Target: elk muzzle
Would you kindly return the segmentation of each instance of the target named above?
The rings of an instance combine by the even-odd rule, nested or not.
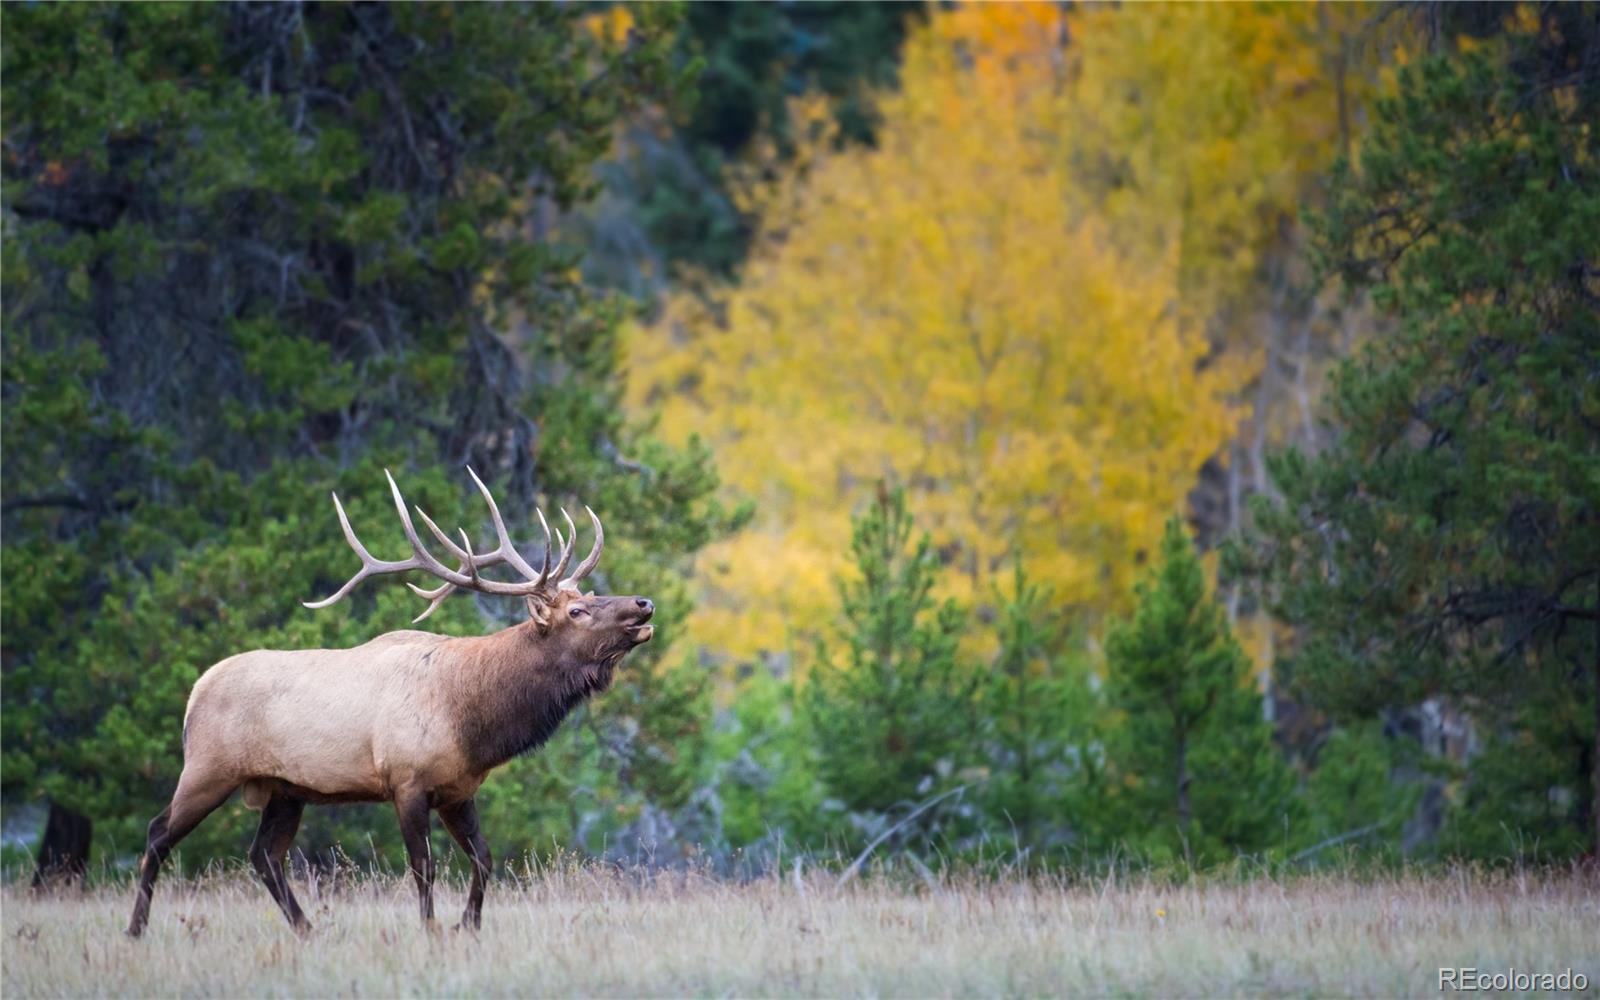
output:
[[[654,604],[649,598],[632,598],[633,607],[629,616],[631,622],[627,627],[627,634],[635,646],[648,641],[653,637],[654,626],[649,623],[654,611]]]

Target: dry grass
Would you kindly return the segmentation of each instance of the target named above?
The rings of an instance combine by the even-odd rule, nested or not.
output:
[[[908,889],[868,883],[836,889],[828,878],[778,879],[739,884],[677,874],[645,879],[580,866],[493,884],[480,936],[420,929],[408,880],[374,879],[336,890],[295,886],[317,929],[304,941],[294,938],[260,886],[239,875],[162,883],[145,940],[122,937],[131,893],[103,889],[69,899],[33,899],[20,887],[4,890],[1,992],[8,998],[47,996],[840,995],[1436,995],[1439,966],[1584,971],[1593,989],[1600,980],[1600,883],[1577,874],[1400,876],[1364,881],[1326,877],[1233,884],[1166,886],[1146,881],[1069,886],[1047,880],[950,883]],[[443,892],[441,913],[454,917],[462,893],[458,885]]]

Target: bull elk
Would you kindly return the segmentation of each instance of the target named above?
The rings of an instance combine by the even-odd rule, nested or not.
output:
[[[429,603],[418,623],[458,589],[526,598],[530,620],[484,637],[449,637],[416,630],[391,631],[351,650],[249,651],[214,664],[194,685],[183,721],[183,769],[170,804],[150,823],[128,934],[143,933],[158,872],[174,846],[240,787],[247,807],[263,811],[248,857],[275,901],[297,932],[310,928],[290,889],[283,864],[307,803],[393,802],[427,927],[433,925],[432,887],[435,871],[428,840],[433,809],[474,866],[462,927],[478,928],[491,858],[477,818],[474,795],[492,769],[546,741],[573,707],[608,687],[620,658],[652,637],[653,602],[645,598],[582,594],[577,584],[596,568],[605,542],[601,521],[586,507],[594,529],[593,550],[563,579],[578,533],[564,510],[569,536],[554,533],[559,556],[552,561],[551,531],[541,511],[545,547],[543,568],[536,570],[514,548],[489,488],[468,469],[489,510],[499,547],[477,554],[464,530],[457,545],[419,507],[416,511],[439,544],[460,564],[454,570],[440,561],[419,538],[394,477],[387,481],[413,556],[401,561],[376,560],[357,537],[336,494],[332,497],[345,538],[361,560],[361,569],[330,597],[305,605],[316,610],[340,601],[367,577],[421,570],[443,582],[433,590],[407,585]],[[504,563],[524,579],[516,583],[487,579],[482,571]]]

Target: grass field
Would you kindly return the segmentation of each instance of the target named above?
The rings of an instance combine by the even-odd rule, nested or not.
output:
[[[161,883],[148,935],[138,943],[122,937],[131,893],[104,888],[68,898],[33,898],[20,886],[4,890],[1,992],[8,998],[55,996],[832,995],[1436,995],[1440,966],[1585,972],[1592,993],[1600,982],[1600,880],[1578,873],[1400,875],[1361,880],[1321,877],[1172,886],[1149,881],[949,880],[909,888],[858,882],[841,889],[826,875],[735,883],[678,874],[638,877],[595,866],[576,866],[520,880],[501,878],[492,885],[481,934],[427,933],[418,924],[410,880],[372,878],[330,889],[299,881],[295,888],[316,928],[305,941],[294,937],[260,886],[241,874]],[[453,924],[463,893],[456,884],[441,893],[441,924]]]

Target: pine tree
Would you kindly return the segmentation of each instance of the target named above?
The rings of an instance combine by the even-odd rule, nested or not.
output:
[[[1314,765],[1307,776],[1303,796],[1307,816],[1295,841],[1308,857],[1325,848],[1352,848],[1374,846],[1380,851],[1397,851],[1402,824],[1412,815],[1421,791],[1421,783],[1398,781],[1397,766],[1405,763],[1406,744],[1386,736],[1381,723],[1372,720],[1363,724],[1335,728],[1316,751]]]
[[[1229,630],[1222,608],[1208,595],[1201,562],[1179,518],[1168,521],[1156,565],[1136,589],[1137,605],[1131,617],[1110,629],[1107,644],[1108,702],[1121,719],[1110,740],[1109,781],[1122,835],[1157,854],[1181,855],[1190,863],[1271,845],[1291,807],[1292,775],[1271,744],[1271,726],[1264,720],[1247,657]]]
[[[989,738],[989,775],[981,797],[985,821],[996,836],[1029,850],[1071,845],[1080,848],[1092,846],[1099,832],[1103,769],[1096,742],[1099,735],[1097,721],[1103,708],[1090,682],[1089,656],[1048,588],[1029,579],[1018,557],[1009,591],[995,593],[997,651],[979,703]]]
[[[1591,4],[1478,8],[1470,22],[1510,20],[1510,32],[1419,60],[1401,71],[1395,94],[1380,102],[1359,159],[1335,172],[1329,208],[1316,222],[1321,267],[1355,296],[1368,295],[1391,326],[1342,364],[1328,399],[1333,444],[1318,454],[1285,453],[1271,466],[1281,500],[1254,505],[1252,531],[1229,563],[1260,580],[1274,612],[1299,630],[1286,675],[1304,696],[1352,720],[1438,698],[1470,713],[1497,744],[1525,745],[1531,758],[1562,760],[1542,792],[1521,788],[1515,796],[1541,805],[1506,816],[1540,816],[1530,829],[1546,831],[1548,803],[1564,802],[1565,824],[1587,830],[1591,850],[1600,850],[1600,340],[1600,129],[1600,18]]]
[[[822,646],[807,695],[807,707],[817,740],[818,770],[826,794],[855,816],[857,829],[836,831],[851,843],[909,815],[917,806],[961,783],[960,772],[979,758],[980,746],[974,697],[980,678],[958,651],[967,623],[965,613],[951,601],[938,602],[932,597],[939,565],[928,536],[913,539],[914,525],[902,490],[880,487],[872,508],[854,520],[851,550],[858,576],[841,582],[842,616],[837,647]],[[949,810],[928,809],[898,835],[901,842],[925,838],[942,829]]]

